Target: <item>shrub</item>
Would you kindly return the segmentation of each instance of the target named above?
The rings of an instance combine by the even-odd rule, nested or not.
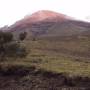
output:
[[[22,32],[21,34],[20,32],[19,38],[22,42],[26,37],[27,33],[26,32]]]
[[[9,32],[0,32],[0,52],[1,60],[5,59],[5,57],[25,57],[27,54],[26,50],[24,46],[21,46],[21,44],[17,42],[13,41],[13,34]]]

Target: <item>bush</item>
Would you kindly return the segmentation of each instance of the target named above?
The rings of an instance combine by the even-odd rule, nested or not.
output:
[[[0,55],[2,60],[4,58],[5,60],[5,57],[25,57],[27,54],[26,50],[24,46],[21,46],[21,44],[17,42],[13,41],[13,37],[12,33],[6,32],[0,32]]]
[[[19,38],[22,42],[26,37],[27,33],[26,32],[22,32],[21,34],[20,32]]]
[[[4,32],[0,31],[0,44],[5,44],[12,41],[13,39],[13,37],[12,33],[8,32]]]
[[[25,57],[27,54],[26,48],[23,46],[22,46],[18,43],[13,42],[13,43],[8,44],[6,48],[5,54],[7,55],[5,56],[12,57]]]

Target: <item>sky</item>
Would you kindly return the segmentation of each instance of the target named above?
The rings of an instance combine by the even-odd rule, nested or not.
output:
[[[65,14],[69,16],[71,16],[81,20],[90,21],[90,0],[0,0],[0,27],[6,25],[10,25],[17,21],[18,20],[22,19],[25,16],[30,14],[30,15],[35,12],[41,10],[49,10],[54,11]]]

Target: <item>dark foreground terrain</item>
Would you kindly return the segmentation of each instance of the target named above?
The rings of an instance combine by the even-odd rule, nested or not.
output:
[[[11,67],[7,67],[7,69],[6,70],[2,70],[2,66],[0,69],[0,90],[90,90],[90,78],[86,77],[80,77],[82,76],[73,77],[75,76],[71,77],[67,75],[69,74],[63,73],[56,73],[43,70],[39,69],[41,70],[37,70],[34,66],[32,66],[28,68],[27,68],[20,66],[12,66],[12,69]]]

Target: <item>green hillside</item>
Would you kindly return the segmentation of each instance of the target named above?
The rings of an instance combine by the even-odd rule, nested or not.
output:
[[[34,65],[36,65],[34,66],[38,68],[36,69],[44,69],[50,71],[56,72],[58,73],[63,72],[67,73],[71,75],[76,75],[89,76],[90,74],[90,50],[89,52],[90,46],[90,39],[89,37],[83,38],[79,38],[75,39],[75,38],[73,39],[72,37],[68,37],[69,39],[66,38],[66,40],[62,38],[62,41],[61,39],[59,40],[52,40],[48,38],[48,40],[44,38],[45,39],[41,39],[34,41],[26,40],[21,44],[23,44],[27,47],[27,51],[29,52],[28,56],[25,58],[21,58],[23,59],[18,58],[14,60],[15,59],[10,58],[2,62],[1,61],[1,65],[23,65],[27,67]]]

